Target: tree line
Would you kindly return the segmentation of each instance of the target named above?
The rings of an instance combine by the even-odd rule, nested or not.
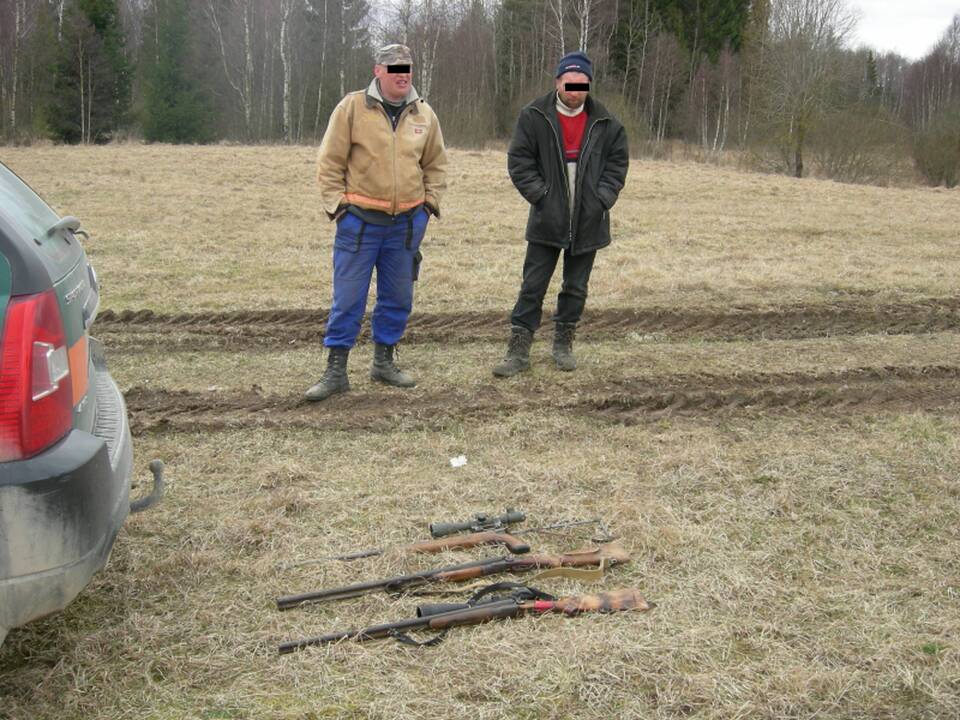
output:
[[[811,172],[851,182],[882,181],[890,166],[908,156],[930,184],[956,185],[960,179],[960,14],[945,30],[938,43],[918,62],[849,45],[857,21],[846,0],[393,0],[373,3],[365,0],[0,0],[0,136],[9,143],[44,137],[67,143],[103,143],[119,137],[140,137],[151,142],[199,143],[220,141],[317,143],[332,108],[346,92],[365,86],[371,77],[373,47],[389,42],[409,44],[415,59],[415,85],[439,113],[448,145],[476,145],[508,136],[520,106],[549,89],[558,57],[580,48],[594,59],[594,91],[625,121],[635,152],[660,156],[676,141],[694,144],[706,158],[734,148],[750,155],[758,164],[800,177]]]

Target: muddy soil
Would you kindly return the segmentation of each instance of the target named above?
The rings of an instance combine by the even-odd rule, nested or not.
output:
[[[847,335],[882,334],[897,335],[960,331],[960,298],[931,298],[913,302],[876,304],[859,299],[817,304],[774,307],[653,308],[588,310],[578,330],[581,338],[614,338],[632,335],[664,341],[696,338],[713,341],[730,341],[806,339]],[[113,351],[125,352],[150,352],[165,346],[185,350],[241,350],[270,349],[322,342],[327,313],[322,310],[286,310],[162,315],[148,310],[115,312],[107,309],[99,314],[95,329]],[[436,342],[459,342],[503,340],[507,332],[507,312],[423,313],[412,315],[406,336],[409,341]],[[368,339],[369,327],[365,324],[361,340]]]
[[[701,374],[624,378],[565,390],[547,382],[492,382],[468,390],[448,388],[418,388],[403,393],[386,388],[345,394],[319,404],[309,404],[296,395],[264,395],[258,387],[242,392],[191,392],[135,387],[126,393],[134,434],[173,431],[219,430],[256,427],[277,428],[309,428],[334,430],[411,428],[438,429],[458,421],[490,419],[518,412],[553,411],[629,424],[671,416],[686,416],[829,411],[843,413],[866,413],[895,410],[903,412],[960,408],[960,366],[866,368],[824,373],[737,374],[728,376]]]

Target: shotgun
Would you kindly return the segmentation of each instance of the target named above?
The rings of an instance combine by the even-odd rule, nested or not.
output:
[[[287,610],[309,602],[325,602],[350,598],[378,591],[395,592],[432,583],[467,581],[499,573],[519,573],[542,569],[622,564],[629,561],[629,555],[617,541],[594,547],[557,555],[533,554],[492,558],[400,576],[331,589],[281,597],[276,600],[278,610]]]
[[[656,606],[646,601],[639,591],[632,589],[614,591],[585,596],[543,599],[500,598],[474,605],[451,606],[447,605],[418,607],[416,618],[371,627],[282,643],[279,647],[279,654],[286,654],[311,646],[351,639],[361,641],[393,637],[405,643],[417,645],[434,645],[442,638],[445,631],[453,627],[478,624],[498,619],[517,617],[528,613],[543,614],[551,612],[572,616],[587,612],[606,613],[629,610],[647,611]],[[405,630],[432,629],[442,633],[428,642],[417,642],[406,636]]]

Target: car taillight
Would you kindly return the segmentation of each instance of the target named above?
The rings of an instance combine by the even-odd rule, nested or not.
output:
[[[0,347],[0,462],[28,458],[54,444],[68,432],[72,423],[72,391],[65,334],[55,291],[50,290],[41,294],[11,298],[7,310]]]

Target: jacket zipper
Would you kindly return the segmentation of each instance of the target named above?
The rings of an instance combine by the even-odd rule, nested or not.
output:
[[[393,158],[393,183],[394,191],[391,209],[395,216],[398,210],[398,191],[397,168],[397,146],[396,137],[400,124],[407,113],[408,108],[414,104],[410,102],[402,109],[397,121],[396,127],[394,127],[393,122],[386,110],[381,104],[380,109],[384,116],[387,120],[391,130]]]
[[[402,120],[403,112],[398,118],[396,127],[392,127],[393,168],[393,189],[394,187],[392,202],[392,213],[395,217],[398,210],[398,196],[397,155],[397,131]]]

